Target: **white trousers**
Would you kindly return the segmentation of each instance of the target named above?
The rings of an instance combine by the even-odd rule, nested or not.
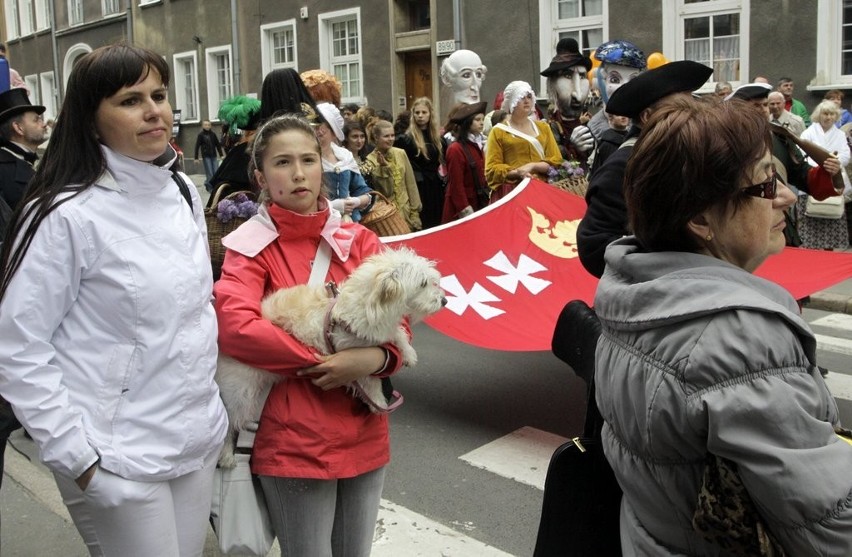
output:
[[[60,492],[72,518],[91,555],[97,557],[201,557],[208,529],[213,476],[218,454],[217,450],[207,459],[202,469],[171,480],[148,482],[129,480],[99,468],[84,492],[69,478],[54,474]]]

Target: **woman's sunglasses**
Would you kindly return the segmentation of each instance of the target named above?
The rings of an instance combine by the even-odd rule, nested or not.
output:
[[[769,180],[740,190],[741,194],[749,196],[767,199],[775,199],[777,196],[777,175],[774,171],[769,179]]]

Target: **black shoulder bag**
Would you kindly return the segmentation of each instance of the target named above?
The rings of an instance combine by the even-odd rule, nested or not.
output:
[[[180,192],[185,200],[189,206],[194,215],[194,209],[191,196],[188,185],[184,181],[177,172],[172,172],[172,178],[178,186]]]

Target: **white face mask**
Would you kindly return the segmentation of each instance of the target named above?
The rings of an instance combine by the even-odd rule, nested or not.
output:
[[[583,103],[587,100],[590,89],[590,85],[583,67],[577,66],[568,71],[565,75],[558,77],[553,84],[553,91],[556,96],[557,105],[564,116],[577,116],[583,110]]]
[[[486,69],[478,55],[471,51],[460,50],[449,57],[444,63],[446,67],[446,74],[443,80],[444,84],[452,91],[454,102],[470,104],[480,101],[480,88],[485,77]]]
[[[614,64],[601,64],[598,70],[598,85],[599,89],[602,93],[602,100],[606,103],[612,94],[620,87],[632,79],[642,71],[633,67]]]

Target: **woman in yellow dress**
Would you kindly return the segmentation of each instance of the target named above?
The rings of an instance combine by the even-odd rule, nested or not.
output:
[[[489,187],[494,191],[505,183],[516,183],[530,176],[546,181],[549,168],[561,165],[563,159],[553,135],[547,123],[531,119],[535,103],[534,92],[528,83],[521,81],[515,81],[506,86],[502,108],[511,114],[506,122],[493,126],[488,136],[486,151],[485,168],[486,179]]]

